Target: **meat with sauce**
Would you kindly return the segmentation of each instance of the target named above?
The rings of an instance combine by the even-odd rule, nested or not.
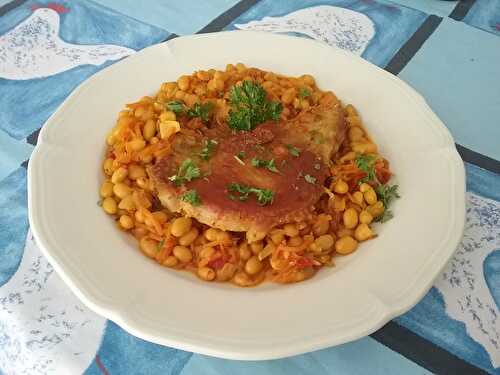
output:
[[[256,127],[253,131],[233,132],[227,126],[193,130],[187,129],[173,136],[171,152],[159,160],[149,171],[162,204],[173,212],[180,212],[212,227],[232,231],[245,231],[250,241],[258,239],[260,234],[280,224],[303,221],[311,217],[315,204],[321,196],[331,159],[337,152],[345,137],[346,129],[342,108],[338,102],[316,107],[290,121],[266,122]],[[273,200],[264,205],[257,200],[257,195],[251,193],[246,200],[239,200],[238,195],[229,190],[232,183],[274,192]],[[182,162],[190,158],[200,169],[200,176],[178,187],[172,180]],[[195,206],[181,199],[182,194],[195,189],[203,204]],[[203,145],[211,141],[215,147],[208,161],[198,156]],[[272,163],[273,168],[257,167],[252,163],[254,159]]]

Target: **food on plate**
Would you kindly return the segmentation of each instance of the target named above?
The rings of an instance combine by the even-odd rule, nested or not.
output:
[[[388,161],[379,154],[377,146],[367,133],[355,108],[344,104],[330,91],[321,91],[312,76],[289,77],[239,64],[220,70],[197,71],[180,77],[176,82],[164,82],[157,94],[127,105],[119,114],[116,125],[107,138],[108,147],[103,165],[106,178],[101,187],[102,206],[105,212],[115,217],[119,228],[129,232],[137,239],[142,252],[166,267],[189,270],[203,280],[230,281],[239,286],[254,286],[267,279],[280,283],[296,282],[308,279],[324,266],[334,266],[334,257],[350,254],[358,248],[359,243],[376,237],[373,222],[387,222],[392,216],[389,206],[398,195],[397,186],[388,183],[392,175]]]

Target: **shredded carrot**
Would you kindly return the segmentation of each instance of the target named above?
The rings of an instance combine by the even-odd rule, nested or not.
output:
[[[160,250],[157,254],[155,258],[159,263],[163,263],[163,262],[167,257],[171,255],[172,251],[176,244],[176,241],[172,238],[165,239],[165,240]]]
[[[278,245],[275,251],[275,252],[286,251],[293,253],[297,253],[306,250],[314,241],[315,240],[307,236],[304,236],[304,240],[301,245],[297,246],[289,246],[282,244]]]
[[[125,164],[129,164],[131,160],[131,155],[127,153],[117,154],[115,160],[120,163]]]
[[[142,133],[141,126],[139,122],[136,122],[134,128],[134,132],[136,137],[142,137]]]
[[[146,147],[141,151],[138,154],[140,158],[144,158],[154,154],[155,151],[158,150],[159,146],[159,143],[151,145],[150,145]]]
[[[153,227],[158,234],[161,234],[162,232],[162,227],[161,225],[154,216],[149,210],[142,206],[139,209],[142,214],[144,215],[144,217],[150,221]]]
[[[151,231],[151,228],[149,228],[146,226],[144,226],[144,230],[145,228],[149,233],[145,236],[148,238],[154,239],[156,241],[161,241],[162,239],[162,237]]]
[[[127,107],[131,109],[138,109],[136,108],[147,106],[152,104],[142,100],[137,102],[126,104],[126,108]]]

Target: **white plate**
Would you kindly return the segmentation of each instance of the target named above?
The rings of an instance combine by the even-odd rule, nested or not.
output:
[[[464,169],[449,132],[416,92],[396,77],[351,54],[308,39],[261,33],[239,31],[181,37],[146,49],[96,74],[77,88],[43,127],[29,164],[28,177],[29,219],[37,242],[53,266],[78,297],[93,310],[114,321],[133,334],[146,340],[182,349],[225,358],[263,360],[293,355],[342,343],[370,334],[392,318],[408,310],[424,296],[458,244],[464,226],[465,188]],[[105,136],[114,124],[118,112],[125,104],[157,91],[161,83],[198,69],[223,68],[231,61],[291,75],[313,74],[322,89],[331,89],[346,103],[354,103],[382,152],[391,162],[402,196],[394,205],[395,218],[377,229],[379,237],[362,245],[355,254],[337,259],[337,267],[323,269],[309,281],[286,286],[268,283],[255,288],[243,289],[228,285],[202,282],[187,273],[173,271],[157,265],[139,252],[133,239],[117,230],[113,222],[97,205]]]

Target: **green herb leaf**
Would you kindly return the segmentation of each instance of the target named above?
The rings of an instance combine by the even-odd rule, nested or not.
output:
[[[287,147],[291,155],[295,157],[299,157],[300,155],[301,150],[297,148],[290,144],[288,144]]]
[[[303,87],[299,89],[299,98],[301,99],[305,99],[305,98],[310,96],[311,94],[311,93],[307,88]]]
[[[240,159],[242,160],[246,158],[246,153],[244,151],[240,151],[236,156]]]
[[[304,175],[304,177],[305,181],[311,184],[315,184],[316,182],[316,178],[308,174]]]
[[[157,247],[157,251],[160,251],[163,247],[165,243],[165,239],[163,239],[158,243]]]
[[[193,108],[188,109],[187,114],[190,118],[199,117],[204,122],[208,122],[210,113],[211,112],[213,108],[213,104],[210,102],[208,102],[204,104],[195,103],[193,107]]]
[[[398,190],[398,185],[380,185],[375,188],[376,192],[379,199],[383,204],[385,208],[388,208],[393,201],[398,198],[400,198],[400,196],[397,190]]]
[[[181,165],[181,169],[182,169],[184,173],[184,177],[188,182],[195,178],[200,177],[200,169],[197,167],[190,160],[190,163],[186,164],[184,162],[182,167]]]
[[[264,206],[265,205],[270,204],[273,202],[274,198],[274,192],[268,189],[263,189],[251,188],[251,192],[255,194],[259,203]]]
[[[170,177],[169,176],[169,180],[173,182],[177,187],[183,184],[201,176],[200,170],[193,162],[190,158],[184,160],[180,166],[177,174]]]
[[[240,131],[249,131],[254,129],[257,125],[269,120],[278,120],[282,110],[282,105],[278,102],[268,101],[267,94],[263,87],[258,83],[245,80],[241,85],[232,87],[230,93],[230,102],[231,106],[228,123],[230,128]]]
[[[231,183],[228,187],[229,194],[230,199],[235,200],[246,201],[249,197],[250,194],[254,194],[256,197],[260,205],[272,204],[274,199],[274,191],[267,189],[263,189],[252,187],[245,185],[237,183]],[[230,193],[238,193],[238,195],[232,194]]]
[[[254,158],[251,161],[252,166],[259,168],[265,168],[275,173],[280,173],[278,169],[276,168],[274,159],[269,160],[265,160]]]
[[[238,200],[243,201],[247,200],[250,192],[249,191],[249,187],[245,185],[236,183],[231,183],[228,187],[228,191],[231,193],[239,193],[239,195],[230,194],[229,197],[233,200]]]
[[[194,206],[198,206],[202,204],[201,198],[199,196],[196,190],[193,189],[186,192],[181,196],[181,200],[182,200],[189,203]]]
[[[390,205],[395,199],[400,198],[398,191],[398,185],[384,185],[380,184],[382,185],[377,186],[375,190],[377,194],[378,198],[383,204],[385,209],[382,215],[376,218],[375,221],[383,223],[393,218],[393,214],[391,210],[388,209]]]
[[[204,160],[209,160],[212,155],[218,143],[217,141],[210,139],[204,141],[204,145],[202,149],[199,154],[200,157]]]
[[[365,182],[376,181],[377,179],[375,171],[375,167],[376,157],[372,155],[358,154],[355,160],[355,162],[358,168],[359,169],[367,174],[366,176],[359,181],[360,184]]]
[[[394,217],[393,212],[390,210],[384,210],[383,214],[377,217],[374,221],[377,222],[384,223],[388,221]]]
[[[166,104],[167,109],[177,114],[180,114],[184,112],[185,108],[184,103],[180,101],[171,101],[167,103]]]

